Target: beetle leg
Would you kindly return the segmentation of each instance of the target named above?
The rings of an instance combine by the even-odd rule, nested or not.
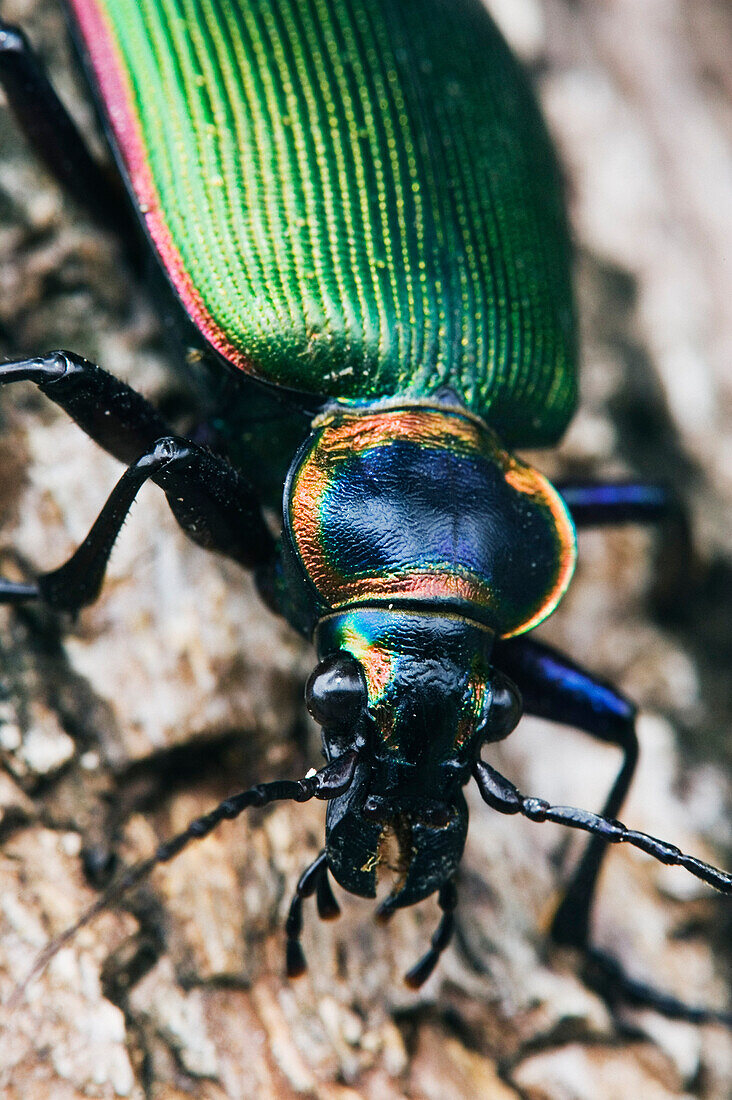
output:
[[[526,636],[497,642],[494,652],[494,663],[515,681],[522,695],[525,712],[551,720],[573,725],[597,739],[622,748],[624,755],[623,763],[603,808],[603,819],[614,819],[619,812],[632,780],[638,757],[638,744],[635,729],[636,707],[616,689],[550,647]],[[601,865],[607,851],[607,838],[595,830],[553,918],[551,933],[554,942],[581,950],[592,968],[589,978],[611,998],[621,992],[625,1000],[651,1006],[667,1015],[691,1020],[716,1019],[720,1015],[705,1009],[695,1009],[631,979],[610,956],[592,947],[590,939],[590,918]]]
[[[179,525],[192,540],[204,548],[226,555],[248,569],[262,566],[271,561],[274,549],[274,540],[265,523],[258,500],[244,477],[224,459],[193,443],[185,441],[185,452],[151,479],[165,491],[168,503]]]
[[[59,98],[44,69],[23,31],[0,20],[0,81],[12,112],[26,138],[36,154],[59,183],[103,226],[119,231],[127,211],[127,201],[112,172],[107,172],[92,155],[73,120]]]
[[[674,615],[678,611],[680,594],[690,591],[690,580],[697,571],[687,513],[676,495],[663,484],[630,481],[612,484],[597,482],[568,482],[556,482],[556,487],[566,504],[578,529],[617,526],[625,524],[658,525],[664,534],[659,543],[654,571],[653,598],[657,609],[665,615]]]
[[[0,363],[0,386],[19,381],[31,381],[73,419],[89,437],[126,465],[133,463],[159,439],[171,433],[165,420],[149,402],[128,385],[89,361],[68,351],[54,351],[42,356]]]
[[[511,815],[519,813],[537,823],[549,821],[591,833],[606,843],[627,843],[667,865],[683,867],[696,877],[725,894],[732,895],[732,875],[681,851],[673,845],[642,832],[629,829],[620,821],[571,806],[555,806],[540,798],[524,796],[511,782],[484,761],[478,760],[473,772],[482,797],[489,806],[501,813]],[[669,1016],[698,1021],[719,1021],[732,1024],[732,1014],[711,1009],[691,1008],[673,998],[634,981],[627,976],[618,962],[587,946],[586,941],[577,945],[581,947],[609,985],[608,995],[619,994],[632,1002],[648,1005]]]
[[[40,598],[40,591],[38,585],[19,582],[14,582],[0,577],[0,605],[10,605],[21,603]]]
[[[321,875],[317,881],[316,892],[316,898],[317,910],[319,918],[324,921],[330,921],[336,919],[340,916],[340,907],[335,897],[329,880],[327,864],[326,864]]]
[[[412,989],[418,989],[429,978],[436,966],[442,953],[448,945],[454,931],[454,913],[457,903],[457,892],[454,880],[450,879],[442,886],[438,894],[438,903],[443,914],[437,929],[432,937],[430,948],[418,962],[405,976],[405,983]]]
[[[149,479],[163,488],[176,518],[183,529],[198,545],[226,554],[249,568],[268,560],[273,542],[250,491],[240,475],[222,459],[187,441],[168,436],[160,440],[122,475],[84,541],[71,558],[58,569],[40,576],[36,586],[17,585],[4,581],[0,585],[0,603],[15,603],[24,598],[39,598],[55,610],[75,613],[98,598],[113,545],[139,489]]]
[[[152,454],[146,454],[136,463],[125,471],[110,495],[86,538],[69,560],[56,570],[41,575],[35,585],[17,584],[3,580],[0,586],[0,603],[17,603],[24,599],[39,598],[54,610],[75,613],[98,597],[112,548],[137,493],[143,484],[170,463],[175,463],[185,452],[185,445],[170,437],[162,441]]]
[[[334,896],[329,882],[326,851],[322,850],[314,861],[305,871],[298,882],[295,893],[291,902],[286,923],[286,971],[288,978],[297,978],[307,970],[307,964],[300,940],[303,925],[302,904],[304,899],[316,894],[317,910],[321,920],[332,920],[340,916],[340,908]]]
[[[617,525],[628,523],[654,523],[672,520],[677,521],[684,513],[678,499],[668,488],[661,484],[631,481],[615,483],[608,483],[584,481],[558,481],[554,483],[567,506],[577,527],[591,527]]]
[[[68,352],[54,352],[41,357],[0,364],[0,385],[30,380],[70,415],[89,436],[129,466],[80,549],[65,566],[41,579],[40,596],[57,609],[76,610],[96,599],[114,540],[140,486],[149,478],[163,488],[174,516],[187,535],[204,548],[223,553],[250,569],[270,561],[274,542],[263,520],[259,503],[244,477],[224,460],[193,443],[173,438],[164,419],[140,394],[94,364]],[[0,582],[0,602],[12,603],[38,595],[29,587]],[[173,448],[165,459],[166,444]],[[68,586],[65,596],[61,586]]]

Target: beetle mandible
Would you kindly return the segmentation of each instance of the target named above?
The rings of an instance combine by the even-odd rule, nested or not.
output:
[[[592,834],[552,925],[553,938],[591,954],[588,919],[607,842],[628,843],[729,893],[732,876],[615,820],[632,778],[638,752],[632,703],[568,659],[525,635],[553,611],[570,582],[576,558],[575,527],[666,520],[676,507],[662,487],[642,483],[553,485],[512,451],[557,443],[576,405],[576,344],[569,237],[554,153],[526,77],[479,0],[332,0],[304,5],[294,0],[68,0],[66,7],[125,190],[91,157],[21,32],[0,22],[0,78],[22,129],[60,181],[104,223],[118,225],[131,212],[214,369],[232,374],[237,403],[307,410],[308,427],[269,457],[284,482],[282,533],[275,540],[261,514],[269,496],[238,441],[236,408],[222,421],[226,458],[174,433],[147,400],[94,364],[64,350],[0,365],[0,384],[30,380],[127,468],[84,543],[66,564],[27,583],[1,582],[1,602],[41,601],[53,610],[76,612],[97,598],[114,541],[139,488],[149,479],[162,488],[178,523],[193,540],[254,570],[263,599],[316,644],[319,662],[306,687],[306,706],[322,728],[326,767],[302,780],[267,783],[227,800],[113,885],[111,897],[244,808],[284,799],[327,799],[325,849],[300,879],[287,922],[287,972],[294,977],[306,967],[300,941],[303,899],[315,893],[322,916],[336,909],[328,877],[353,894],[372,897],[389,841],[397,846],[398,881],[380,909],[384,916],[436,893],[443,915],[428,951],[406,977],[415,988],[428,978],[450,938],[468,814],[462,788],[474,778],[486,803],[498,812],[565,824]],[[568,722],[623,751],[625,760],[600,815],[527,797],[480,757],[481,747],[510,735],[523,711]],[[615,970],[617,990],[640,994]]]

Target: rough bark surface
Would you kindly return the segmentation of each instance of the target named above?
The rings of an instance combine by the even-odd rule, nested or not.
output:
[[[386,932],[374,924],[370,904],[343,896],[341,920],[320,926],[308,908],[304,942],[311,970],[297,985],[282,979],[283,919],[295,879],[322,843],[322,805],[281,806],[230,824],[159,872],[138,894],[82,931],[0,1022],[0,1087],[7,1098],[151,1097],[155,1100],[271,1097],[577,1100],[690,1097],[724,1100],[732,1087],[732,1043],[723,1028],[673,1023],[645,1010],[615,1016],[578,978],[575,958],[547,948],[543,932],[577,849],[558,828],[498,817],[472,797],[471,830],[461,877],[457,940],[419,995],[406,991],[400,976],[422,952],[438,917],[433,902],[396,916]],[[541,634],[619,685],[641,703],[642,762],[623,819],[714,862],[729,863],[730,831],[725,809],[732,646],[732,226],[732,9],[724,0],[489,0],[515,46],[532,66],[566,169],[577,248],[584,363],[582,408],[559,451],[538,456],[547,473],[660,476],[676,485],[692,513],[699,562],[659,618],[652,613],[658,548],[649,534],[630,530],[582,536],[579,572],[572,591]],[[97,896],[82,874],[81,848],[134,860],[232,790],[266,778],[301,775],[318,760],[317,737],[305,720],[300,697],[313,654],[260,604],[246,575],[185,542],[156,488],[144,489],[115,549],[102,600],[70,624],[31,609],[0,614],[0,991],[4,1002],[47,939],[72,922]],[[4,110],[0,116],[0,355],[69,347],[98,361],[174,411],[184,405],[181,377],[171,370],[157,318],[108,237],[95,230],[39,169]],[[4,575],[58,565],[83,538],[120,469],[28,386],[3,391],[0,412],[0,506]],[[729,992],[722,947],[729,938],[729,908],[682,872],[665,869],[634,852],[614,851],[609,859],[595,921],[597,940],[636,973],[692,1002],[721,1005]],[[492,759],[527,792],[597,808],[618,762],[616,754],[567,729],[527,719]],[[6,0],[1,12],[25,26],[85,131],[94,134],[92,113],[72,75],[59,10],[51,0]]]

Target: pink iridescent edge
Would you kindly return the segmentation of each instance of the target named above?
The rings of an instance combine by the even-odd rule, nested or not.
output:
[[[231,364],[249,373],[254,373],[251,364],[243,352],[232,345],[210,315],[192,281],[165,221],[148,163],[140,125],[135,115],[132,91],[110,27],[94,0],[68,0],[92,66],[107,118],[123,160],[138,208],[168,276],[187,313],[208,343]]]

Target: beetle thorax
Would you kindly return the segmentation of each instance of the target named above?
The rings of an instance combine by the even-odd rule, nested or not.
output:
[[[515,634],[533,627],[553,610],[569,582],[576,558],[572,522],[560,497],[543,476],[502,449],[491,431],[473,417],[446,408],[414,406],[353,412],[338,410],[322,419],[294,463],[285,493],[285,541],[317,594],[319,615],[356,606],[430,608],[455,613],[485,624],[500,635]]]

